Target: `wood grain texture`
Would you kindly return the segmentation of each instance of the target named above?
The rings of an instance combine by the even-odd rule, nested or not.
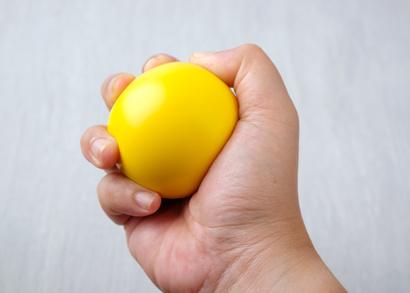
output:
[[[410,1],[400,1],[254,1],[147,1],[102,1],[0,0],[0,161],[3,166],[0,170],[0,292],[71,292],[158,292],[129,255],[123,237],[123,231],[109,222],[100,210],[95,195],[95,186],[102,174],[91,167],[83,159],[79,150],[79,136],[88,125],[106,122],[107,114],[99,96],[99,84],[107,74],[120,71],[137,72],[147,57],[157,52],[167,52],[184,59],[193,51],[223,49],[246,42],[256,42],[264,48],[280,69],[300,114],[301,127],[300,176],[300,200],[307,227],[319,252],[345,286],[353,292],[406,292],[410,286],[410,169],[410,85]]]

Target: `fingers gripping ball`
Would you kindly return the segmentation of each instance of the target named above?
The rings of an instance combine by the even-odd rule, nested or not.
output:
[[[197,189],[208,168],[221,150],[232,132],[238,119],[238,108],[236,98],[227,85],[211,72],[199,66],[190,63],[172,62],[157,67],[148,71],[137,78],[126,88],[115,103],[111,111],[108,123],[108,131],[117,140],[121,157],[121,167],[124,174],[137,183],[152,190],[156,191],[166,198],[176,198],[188,196]]]

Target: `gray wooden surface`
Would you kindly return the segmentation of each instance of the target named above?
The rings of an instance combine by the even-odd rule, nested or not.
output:
[[[184,59],[194,50],[217,50],[253,41],[264,47],[281,71],[298,108],[301,120],[300,199],[305,220],[318,251],[347,288],[354,292],[405,292],[410,290],[410,94],[410,1],[338,1],[334,0],[310,1],[181,1],[107,1],[0,0],[0,205],[0,292],[153,292],[157,291],[128,253],[121,229],[110,223],[99,208],[94,188],[102,174],[84,161],[79,150],[79,136],[88,125],[105,122],[107,115],[99,96],[99,83],[110,73],[121,71],[137,72],[146,58],[157,52],[167,52]]]

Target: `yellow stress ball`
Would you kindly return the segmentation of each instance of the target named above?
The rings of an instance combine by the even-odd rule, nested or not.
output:
[[[121,168],[123,173],[132,180],[141,185],[158,193],[167,198],[178,198],[188,196],[195,192],[208,169],[230,136],[236,124],[238,117],[238,110],[236,98],[227,85],[211,72],[199,66],[189,63],[173,62],[162,65],[150,70],[136,78],[123,92],[115,103],[111,111],[108,123],[108,131],[117,141],[121,157]]]

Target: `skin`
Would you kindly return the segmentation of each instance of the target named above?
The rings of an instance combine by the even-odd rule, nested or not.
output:
[[[88,129],[81,138],[81,146],[84,157],[97,167],[106,170],[108,174],[98,184],[98,193],[101,206],[108,216],[116,223],[124,226],[129,250],[154,283],[164,292],[341,292],[345,291],[317,254],[309,238],[302,219],[298,203],[297,179],[299,126],[297,113],[277,70],[267,55],[256,45],[248,44],[232,49],[215,53],[205,52],[192,54],[189,61],[200,65],[215,73],[228,85],[234,88],[239,104],[239,120],[231,137],[209,170],[196,193],[188,198],[180,200],[161,200],[160,195],[136,184],[121,174],[115,166],[120,158],[117,143],[107,132],[105,126],[95,126]],[[109,110],[118,96],[133,79],[134,75],[121,73],[109,77],[102,86],[102,95]],[[164,54],[158,54],[149,59],[143,67],[143,72],[163,63],[177,61],[174,57]]]

